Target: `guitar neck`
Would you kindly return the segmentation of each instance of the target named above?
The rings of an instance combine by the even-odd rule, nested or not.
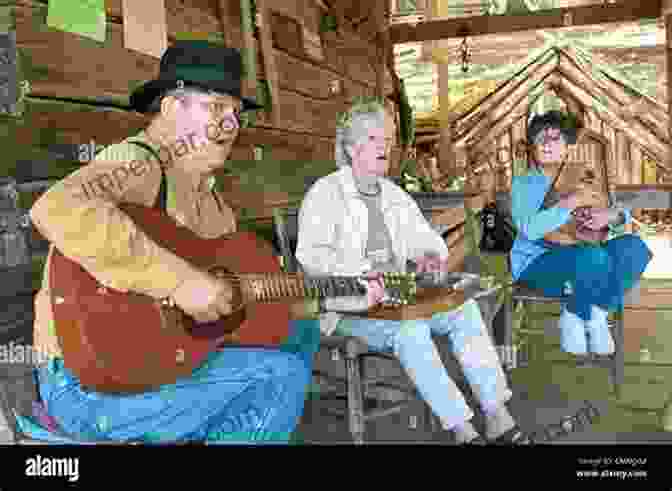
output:
[[[303,276],[279,273],[266,275],[256,278],[243,279],[242,284],[243,289],[257,302],[266,302],[280,300],[286,298],[319,298],[353,296],[360,296],[365,294],[366,290],[358,281],[359,277],[343,277],[335,276],[310,278]]]

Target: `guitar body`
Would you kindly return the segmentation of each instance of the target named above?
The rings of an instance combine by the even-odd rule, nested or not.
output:
[[[50,264],[50,282],[54,320],[66,367],[79,377],[82,386],[105,393],[135,393],[147,391],[191,375],[213,351],[224,345],[278,346],[289,335],[290,306],[284,301],[257,303],[246,303],[244,289],[237,289],[234,298],[235,312],[215,322],[200,325],[176,307],[165,305],[150,296],[105,288],[80,265],[54,249]],[[217,275],[281,273],[280,265],[270,245],[250,233],[240,232],[211,239],[202,239],[187,228],[178,226],[170,217],[156,209],[124,203],[120,208],[151,238],[161,246],[199,268]]]

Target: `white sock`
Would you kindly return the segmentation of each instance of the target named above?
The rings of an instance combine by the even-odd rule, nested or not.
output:
[[[608,326],[608,312],[596,306],[591,306],[591,317],[590,321],[586,322],[586,328],[588,335],[588,347],[590,352],[602,355],[614,354],[615,347],[614,341]]]
[[[585,355],[588,350],[586,334],[586,323],[575,314],[568,311],[566,307],[563,307],[559,323],[561,349],[565,352],[577,355]]]
[[[606,323],[608,316],[608,312],[592,304],[591,309],[591,321],[593,322]]]
[[[486,434],[487,438],[492,439],[497,437],[515,426],[515,422],[513,418],[510,414],[506,406],[502,405],[494,412],[490,413],[486,413]]]
[[[468,442],[480,436],[471,423],[468,421],[463,424],[455,427],[452,430],[455,436],[457,444],[459,444]]]

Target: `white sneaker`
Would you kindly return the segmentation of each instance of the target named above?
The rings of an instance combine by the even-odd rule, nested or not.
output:
[[[560,335],[561,347],[563,351],[577,355],[583,355],[587,354],[586,326],[583,320],[563,307],[562,313],[558,324],[560,331]]]
[[[615,351],[615,344],[608,323],[608,312],[605,311],[595,306],[591,306],[591,317],[590,321],[586,322],[586,330],[588,337],[588,348],[590,352],[599,355],[612,355]]]

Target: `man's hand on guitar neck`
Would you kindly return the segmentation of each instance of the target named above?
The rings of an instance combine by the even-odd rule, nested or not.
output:
[[[365,279],[363,282],[367,289],[367,301],[370,308],[383,301],[385,297],[385,290],[381,272],[372,272],[374,271],[364,274]]]
[[[428,254],[421,257],[417,258],[413,261],[416,265],[416,273],[431,272],[448,272],[448,259],[442,260],[439,256]]]
[[[216,278],[206,273],[197,272],[194,277],[186,280],[173,293],[172,298],[177,306],[199,323],[212,322],[218,320],[221,316],[228,315],[232,310],[233,288],[228,281]]]

